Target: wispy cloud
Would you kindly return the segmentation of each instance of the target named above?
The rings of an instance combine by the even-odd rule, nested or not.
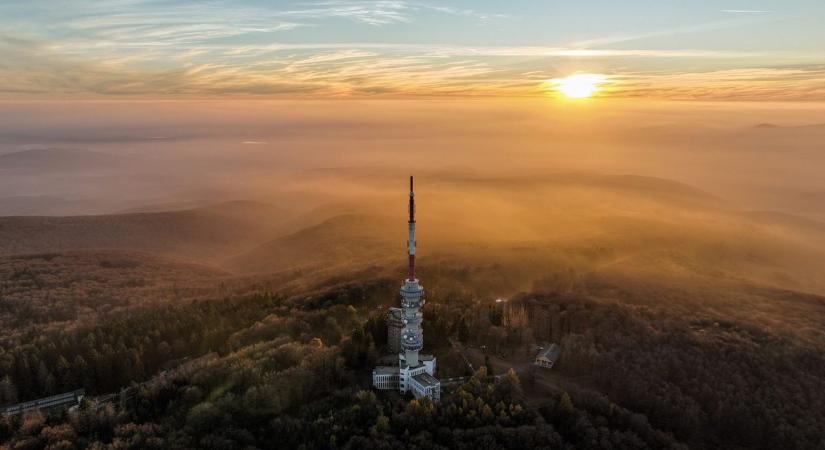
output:
[[[162,0],[104,0],[74,5],[70,8],[58,9],[50,2],[32,0],[28,2],[14,2],[0,5],[0,21],[6,33],[59,36],[60,44],[67,48],[92,48],[122,46],[141,47],[164,47],[211,43],[239,37],[255,38],[306,27],[327,27],[329,21],[347,21],[376,27],[413,22],[418,13],[425,11],[476,18],[481,21],[505,17],[498,14],[489,14],[471,9],[463,9],[402,0],[329,0],[277,6],[268,6],[219,1],[191,3]],[[33,23],[3,18],[8,17],[30,17]]]
[[[726,29],[734,28],[761,23],[771,19],[765,18],[740,18],[734,19],[730,19],[713,21],[663,29],[648,30],[640,32],[601,37],[575,42],[569,45],[578,48],[587,48],[593,46],[605,46],[628,42],[659,38],[671,36],[686,35]]]
[[[332,0],[305,5],[307,8],[280,11],[277,14],[283,17],[290,17],[304,19],[340,18],[375,26],[389,25],[396,23],[406,23],[411,22],[410,13],[412,8],[407,2],[400,0],[378,0],[374,1],[342,0]]]
[[[482,22],[507,19],[508,15],[497,13],[490,13],[468,8],[460,8],[423,2],[402,0],[329,0],[312,3],[308,3],[302,8],[281,11],[277,14],[282,17],[291,17],[301,19],[309,19],[340,18],[375,26],[380,26],[413,22],[415,14],[424,11],[436,12],[450,15],[467,17],[477,19]]]
[[[174,60],[175,48],[152,48],[128,57],[83,59],[75,53],[57,52],[47,43],[0,36],[0,52],[9,57],[0,63],[4,92],[119,95],[225,95],[229,94],[313,96],[394,95],[533,95],[540,91],[540,80],[565,74],[546,70],[529,70],[548,67],[540,61],[574,59],[588,59],[605,64],[613,59],[623,61],[627,58],[667,58],[707,60],[714,57],[727,62],[736,58],[748,60],[758,57],[759,53],[697,50],[603,49],[584,50],[556,47],[458,46],[374,43],[304,44],[270,44],[240,49],[222,45],[206,45],[185,50],[186,55],[207,55],[193,60]],[[730,96],[736,83],[782,87],[792,92],[820,85],[822,72],[805,67],[791,71],[726,71],[707,73],[633,73],[621,68],[610,80],[616,80],[614,96],[647,94],[652,96],[699,97],[716,92]],[[166,67],[154,67],[150,64],[158,59],[173,62]],[[809,95],[822,96],[821,91],[809,90]],[[757,75],[770,75],[776,79],[759,79]]]
[[[345,42],[339,43],[297,44],[275,43],[260,45],[233,46],[213,45],[201,48],[216,51],[223,51],[226,56],[259,56],[266,53],[289,51],[304,51],[345,50],[359,56],[361,51],[418,53],[426,56],[437,57],[468,56],[487,57],[573,57],[577,58],[600,57],[637,57],[660,58],[730,58],[759,56],[767,53],[751,51],[737,51],[694,49],[621,49],[536,46],[472,46],[408,43],[404,44],[371,42]],[[344,53],[334,57],[344,59],[349,56]]]
[[[725,13],[744,14],[763,14],[770,13],[773,11],[767,10],[752,10],[732,9],[726,9],[720,11]]]
[[[784,89],[789,98],[824,98],[821,71],[810,66],[779,70],[782,61],[809,62],[812,55],[802,53],[715,48],[665,48],[657,42],[645,47],[643,40],[773,21],[773,17],[731,18],[721,21],[598,37],[565,45],[482,45],[439,43],[432,36],[400,37],[395,28],[411,29],[430,18],[479,24],[512,19],[509,15],[453,6],[439,0],[319,0],[264,6],[258,2],[232,2],[217,0],[197,4],[168,0],[99,0],[61,9],[46,0],[0,3],[0,55],[0,94],[152,95],[173,96],[220,95],[356,96],[365,95],[540,95],[540,80],[566,75],[565,71],[596,70],[611,74],[612,95],[700,98],[716,95],[777,96]],[[337,27],[370,42],[348,42],[335,39]],[[670,67],[660,72],[640,72],[638,67]],[[769,78],[746,77],[750,69]],[[692,72],[676,72],[675,67],[692,66]],[[32,17],[30,21],[3,18]],[[499,42],[484,38],[478,42]]]
[[[295,66],[300,66],[324,64],[343,61],[375,57],[379,55],[377,53],[364,51],[355,49],[346,49],[332,52],[315,54],[293,62],[291,64]]]
[[[456,8],[454,7],[428,4],[424,3],[412,3],[416,7],[436,11],[448,14],[475,18],[485,22],[495,20],[502,20],[510,18],[511,16],[507,14],[483,12],[473,9]]]
[[[659,73],[629,73],[622,76],[616,89],[620,91],[621,96],[630,97],[663,98],[695,100],[781,100],[820,101],[825,100],[825,65],[798,65],[796,66],[741,68],[699,72]]]

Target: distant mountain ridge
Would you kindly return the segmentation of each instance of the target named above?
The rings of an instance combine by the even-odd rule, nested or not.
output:
[[[821,129],[825,130],[825,123],[821,123],[802,125],[797,125],[787,126],[770,123],[760,123],[753,126],[753,128],[760,129],[814,129],[818,130]]]
[[[122,166],[128,162],[129,158],[117,155],[81,149],[53,148],[43,148],[19,151],[10,153],[0,154],[0,170],[56,170],[79,169],[93,169],[114,168]]]
[[[61,217],[36,216],[0,217],[0,255],[24,254],[55,251],[115,249],[144,251],[187,259],[211,261],[244,251],[280,232],[279,225],[284,218],[282,209],[270,205],[242,202],[231,202],[195,209],[163,212]]]

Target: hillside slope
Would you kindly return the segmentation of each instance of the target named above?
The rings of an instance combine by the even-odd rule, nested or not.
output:
[[[234,202],[204,208],[166,212],[64,217],[0,217],[0,255],[22,254],[87,249],[119,249],[136,250],[174,256],[178,258],[212,261],[243,251],[279,233],[279,226],[284,218],[283,213],[279,208],[258,203]]]
[[[43,148],[41,149],[33,149],[9,153],[0,154],[0,172],[16,173],[33,171],[44,172],[81,170],[86,172],[120,168],[125,168],[129,161],[127,157],[81,149]]]
[[[239,256],[227,261],[226,267],[247,272],[274,272],[290,268],[319,267],[341,264],[356,265],[360,262],[366,264],[382,258],[403,255],[403,242],[399,241],[395,249],[400,251],[393,252],[392,226],[403,228],[404,223],[386,216],[351,214],[346,214],[333,217],[318,224],[309,226],[301,230],[265,243]]]

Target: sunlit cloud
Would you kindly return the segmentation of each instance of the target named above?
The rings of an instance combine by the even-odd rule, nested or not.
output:
[[[476,46],[468,39],[441,42],[427,36],[408,38],[405,33],[389,32],[400,26],[412,30],[429,20],[447,23],[459,21],[473,27],[523,20],[516,14],[454,6],[447,1],[388,0],[338,0],[306,1],[268,6],[258,3],[193,3],[165,0],[105,0],[59,9],[44,0],[0,4],[0,23],[5,24],[0,39],[0,94],[9,95],[201,96],[206,95],[293,96],[327,97],[393,95],[440,95],[543,96],[542,82],[587,70],[608,75],[612,85],[605,97],[697,98],[778,96],[783,88],[789,98],[822,99],[820,70],[814,65],[822,56],[800,49],[783,51],[755,46],[691,46],[689,41],[668,47],[652,41],[662,37],[684,37],[736,27],[770,24],[774,18],[741,18],[627,32],[617,31],[565,44],[551,42],[517,45],[484,38]],[[750,71],[773,78],[726,79]],[[354,41],[334,39],[341,26]],[[723,10],[727,12],[761,12],[757,10]],[[692,67],[689,72],[676,71],[677,67]],[[783,69],[797,64],[796,72]]]
[[[665,74],[647,74],[641,73],[625,74],[619,82],[621,95],[627,97],[644,97],[680,99],[692,100],[696,99],[715,100],[799,100],[804,101],[825,100],[825,66],[817,65],[804,66],[733,69],[692,73],[688,72]]]
[[[4,76],[3,90],[7,93],[49,93],[115,95],[226,95],[230,94],[312,96],[409,95],[541,95],[543,80],[566,75],[553,70],[523,70],[530,67],[542,67],[541,61],[588,59],[605,65],[616,57],[721,59],[752,58],[759,54],[697,51],[567,49],[538,47],[480,47],[393,45],[372,44],[361,50],[357,44],[312,46],[281,45],[269,49],[270,56],[236,60],[247,53],[222,54],[223,50],[205,49],[209,62],[195,62],[197,58],[158,69],[149,69],[138,54],[127,57],[87,59],[50,52],[48,44],[5,37],[0,39],[0,51],[11,56],[15,63],[0,63],[0,76]],[[801,66],[797,68],[762,68],[680,73],[662,72],[648,73],[617,69],[611,73],[611,90],[604,95],[611,97],[694,98],[758,98],[760,94],[774,99],[783,92],[789,98],[811,99],[822,98],[822,69],[816,66]],[[157,58],[157,49],[143,55],[150,60]]]
[[[377,53],[355,50],[340,50],[336,52],[315,54],[308,57],[291,62],[292,65],[305,65],[322,64],[347,60],[368,58],[378,56]]]

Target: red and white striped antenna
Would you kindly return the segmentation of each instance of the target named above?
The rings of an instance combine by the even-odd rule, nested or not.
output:
[[[408,278],[411,282],[415,280],[415,248],[416,244],[415,237],[415,212],[414,193],[413,176],[410,176],[409,210],[409,218],[408,227],[409,231],[408,242],[409,267]]]

